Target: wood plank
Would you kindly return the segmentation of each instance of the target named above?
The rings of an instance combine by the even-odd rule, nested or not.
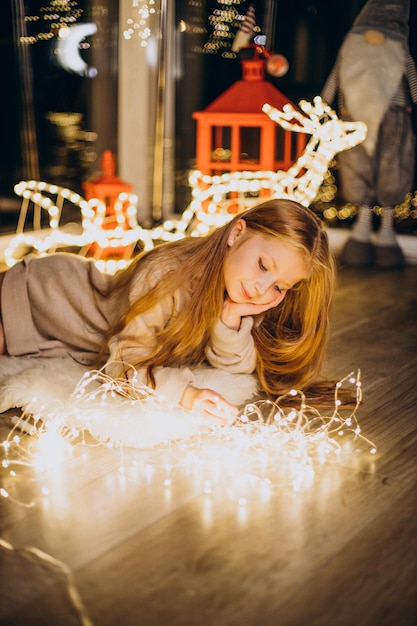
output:
[[[269,614],[267,618],[262,620],[262,624],[304,625],[307,613],[309,626],[321,626],[326,623],[336,626],[349,626],[353,624],[360,626],[414,626],[417,622],[417,520],[416,483],[396,501],[395,509],[390,505],[372,520],[372,525],[365,528],[338,553],[333,556],[323,567],[280,608],[279,615]]]
[[[382,517],[407,488],[397,480],[387,484],[369,473],[357,473],[334,488],[335,477],[326,475],[310,493],[295,494],[283,489],[268,506],[248,505],[243,516],[224,496],[225,485],[215,493],[212,504],[212,523],[206,528],[199,512],[201,502],[196,501],[130,539],[127,544],[120,545],[116,553],[107,553],[104,558],[76,572],[80,587],[92,598],[91,588],[99,575],[103,586],[92,604],[87,603],[91,618],[101,624],[107,624],[106,615],[111,615],[126,625],[168,623],[185,625],[204,624],[236,624],[243,621],[247,624],[281,623],[278,619],[286,599],[298,595],[309,580],[315,580],[331,558],[347,546],[351,546],[359,533],[370,530],[370,524],[379,513]],[[134,607],[133,613],[125,608]],[[275,621],[267,621],[271,615]]]
[[[313,484],[294,492],[283,458],[266,468],[262,475],[252,477],[249,457],[234,478],[223,456],[233,453],[229,448],[214,450],[210,437],[186,445],[147,450],[119,451],[100,447],[79,447],[54,470],[43,474],[28,467],[17,467],[15,478],[2,469],[2,483],[15,498],[36,504],[31,509],[0,498],[0,525],[2,538],[18,550],[0,550],[0,584],[6,592],[7,608],[0,604],[0,624],[71,625],[82,620],[71,599],[68,586],[54,560],[69,566],[87,614],[96,626],[205,625],[292,626],[410,626],[417,622],[417,462],[416,379],[417,371],[417,266],[398,271],[342,270],[332,313],[332,332],[324,373],[335,380],[361,368],[364,400],[357,414],[363,433],[377,444],[377,454],[351,452],[341,456],[338,462],[316,465]],[[44,551],[51,563],[27,557],[23,549],[32,546]],[[0,417],[0,438],[8,433],[7,414]],[[211,493],[205,493],[207,475],[212,479]],[[260,479],[270,478],[272,487],[268,491]],[[201,462],[200,468],[188,460],[191,454]],[[28,437],[22,446],[37,447]],[[42,486],[50,488],[47,497],[42,496]]]

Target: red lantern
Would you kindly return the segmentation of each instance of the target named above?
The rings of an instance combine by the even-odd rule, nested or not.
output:
[[[86,200],[98,199],[97,205],[94,210],[96,211],[96,218],[95,222],[99,228],[106,232],[110,242],[115,244],[120,237],[120,230],[128,230],[131,226],[132,216],[128,214],[131,206],[129,198],[132,191],[132,185],[120,179],[116,174],[116,158],[110,150],[106,150],[103,154],[100,163],[102,171],[102,175],[90,181],[84,181],[83,186]],[[99,259],[111,257],[120,258],[130,258],[132,245],[124,246],[111,245],[104,247],[95,242],[88,247],[87,255]],[[95,203],[89,202],[93,207]]]

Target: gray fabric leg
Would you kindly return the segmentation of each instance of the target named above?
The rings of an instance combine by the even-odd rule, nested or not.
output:
[[[356,267],[369,267],[373,265],[374,259],[374,253],[373,246],[371,242],[372,214],[372,209],[368,206],[361,206],[358,216],[353,226],[351,235],[344,247],[341,254],[341,262],[345,265]]]
[[[398,243],[393,223],[393,209],[389,207],[384,207],[383,209],[380,228],[375,238],[375,263],[378,267],[385,268],[399,268],[405,266],[405,260],[404,255]]]

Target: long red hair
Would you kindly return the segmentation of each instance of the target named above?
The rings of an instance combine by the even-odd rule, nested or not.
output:
[[[261,389],[273,397],[294,388],[301,389],[313,382],[320,371],[329,330],[329,308],[334,289],[335,269],[334,259],[329,249],[327,234],[320,219],[309,209],[291,200],[275,198],[234,217],[231,221],[204,237],[189,237],[156,246],[153,250],[140,254],[129,267],[114,276],[111,291],[123,293],[129,290],[134,276],[139,272],[149,276],[156,270],[163,276],[150,291],[136,300],[116,326],[110,330],[107,340],[121,331],[131,319],[151,309],[158,300],[171,296],[179,289],[186,294],[184,307],[173,315],[166,326],[157,331],[155,346],[146,354],[130,365],[147,368],[149,383],[154,384],[153,370],[158,366],[193,366],[203,362],[211,331],[221,314],[224,298],[223,262],[228,250],[229,234],[237,220],[244,219],[247,227],[245,236],[257,235],[278,240],[299,250],[305,259],[309,270],[308,277],[288,292],[280,305],[264,313],[259,324],[255,324],[252,333],[257,352],[257,374]]]

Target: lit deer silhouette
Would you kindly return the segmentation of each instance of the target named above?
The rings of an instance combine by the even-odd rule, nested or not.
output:
[[[187,235],[197,236],[229,221],[234,214],[242,212],[261,201],[271,198],[291,198],[308,207],[315,198],[331,161],[336,154],[357,145],[365,139],[367,129],[364,123],[341,121],[331,108],[322,101],[320,97],[315,97],[313,103],[302,101],[298,110],[288,104],[281,111],[265,103],[263,110],[271,119],[287,130],[311,135],[304,151],[297,160],[287,171],[267,172],[242,171],[225,173],[217,176],[204,175],[198,171],[191,172],[190,181],[193,198],[190,204],[178,219],[173,219],[153,228],[145,229],[134,223],[129,230],[122,232],[123,239],[117,230],[94,232],[92,228],[83,228],[81,235],[67,234],[61,228],[59,222],[62,206],[44,197],[44,191],[49,185],[35,181],[23,182],[16,186],[16,192],[26,199],[29,187],[31,201],[48,211],[53,220],[51,237],[45,237],[39,230],[27,235],[19,231],[5,250],[6,262],[10,267],[18,260],[20,247],[36,249],[38,253],[45,254],[60,247],[80,247],[80,254],[85,254],[86,244],[108,235],[109,240],[102,245],[125,245],[126,235],[133,248],[138,242],[147,249],[151,249],[156,241],[177,239]],[[21,226],[22,232],[27,210],[27,199],[22,205]],[[87,202],[77,194],[77,202],[82,207]],[[65,197],[71,199],[73,192],[63,189]]]
[[[229,172],[215,176],[204,175],[198,171],[193,171],[190,177],[193,199],[189,206],[178,221],[169,223],[176,233],[198,234],[198,231],[205,232],[208,228],[221,225],[226,222],[235,214],[244,211],[260,201],[272,198],[290,198],[308,207],[316,196],[330,163],[335,155],[364,141],[367,132],[366,125],[361,122],[347,122],[339,119],[335,112],[317,96],[312,103],[301,101],[299,110],[290,105],[285,105],[281,111],[266,103],[262,110],[274,121],[286,130],[311,135],[304,151],[293,165],[287,171],[243,171]]]
[[[287,130],[309,134],[311,137],[304,151],[295,163],[286,171],[278,171],[272,187],[274,197],[280,197],[291,198],[307,206],[314,200],[331,161],[336,154],[360,143],[365,139],[367,130],[366,125],[362,122],[348,122],[340,120],[334,111],[317,96],[312,103],[301,101],[300,106],[304,114],[289,105],[285,105],[282,111],[267,104],[263,105],[263,111],[275,122]]]

